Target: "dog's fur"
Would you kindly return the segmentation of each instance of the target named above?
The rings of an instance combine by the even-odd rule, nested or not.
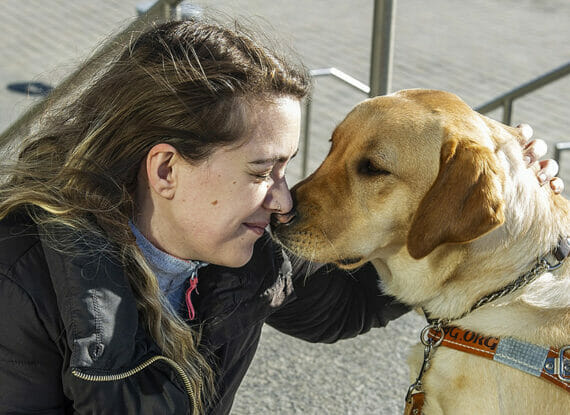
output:
[[[535,168],[528,168],[522,156],[523,138],[517,130],[478,114],[452,93],[429,90],[407,90],[386,96],[369,99],[356,106],[334,131],[330,153],[315,173],[291,189],[297,206],[295,213],[280,218],[281,223],[273,228],[275,236],[293,252],[317,262],[333,262],[344,268],[353,268],[371,260],[380,274],[384,290],[410,306],[423,308],[434,318],[454,318],[463,314],[480,298],[505,286],[530,269],[538,258],[556,246],[559,237],[570,235],[569,202],[538,182]],[[440,346],[423,381],[426,394],[425,414],[563,414],[570,408],[570,394],[543,380],[495,362]],[[557,271],[543,275],[530,285],[472,312],[453,324],[488,336],[502,337],[510,336],[539,345],[559,348],[570,343],[570,260]],[[412,352],[410,376],[415,379],[422,361],[422,347]]]

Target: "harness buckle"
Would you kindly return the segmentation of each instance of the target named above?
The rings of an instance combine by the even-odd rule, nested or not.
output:
[[[570,345],[561,348],[559,352],[557,369],[557,375],[560,380],[567,383],[570,383],[570,357],[565,357],[565,352],[570,349]]]

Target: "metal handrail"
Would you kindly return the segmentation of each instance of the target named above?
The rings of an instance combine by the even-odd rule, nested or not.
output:
[[[48,107],[48,105],[56,105],[68,93],[70,85],[77,84],[93,75],[100,68],[99,64],[104,57],[116,50],[117,45],[122,45],[127,42],[132,33],[143,29],[147,26],[149,21],[169,20],[173,14],[173,10],[184,0],[157,0],[155,3],[131,23],[127,28],[107,42],[86,62],[77,69],[50,92],[47,99],[43,99],[39,101],[29,109],[15,122],[8,127],[0,136],[0,147],[25,129],[30,128],[39,115],[43,113]]]
[[[503,115],[502,122],[505,124],[510,125],[512,117],[512,111],[513,101],[539,88],[570,74],[570,62],[565,64],[509,91],[474,109],[481,113],[486,113],[502,106],[503,108]]]
[[[570,74],[570,61],[551,71],[507,92],[480,106],[474,109],[479,112],[484,114],[502,106],[503,112],[502,122],[510,126],[512,117],[513,101],[539,88]],[[559,164],[561,152],[570,150],[570,142],[560,142],[555,145],[553,157]]]

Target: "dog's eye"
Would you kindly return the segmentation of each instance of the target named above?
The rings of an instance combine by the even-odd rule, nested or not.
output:
[[[375,165],[372,160],[368,159],[364,159],[359,163],[358,168],[358,173],[369,176],[380,176],[389,175],[390,172],[382,168]]]

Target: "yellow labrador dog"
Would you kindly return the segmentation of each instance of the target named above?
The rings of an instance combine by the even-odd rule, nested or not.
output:
[[[380,274],[384,290],[406,304],[423,309],[432,322],[422,333],[422,342],[410,357],[412,379],[418,379],[409,390],[409,413],[420,413],[424,395],[423,414],[569,414],[570,406],[570,261],[565,262],[570,234],[569,202],[540,185],[522,157],[523,139],[519,131],[476,113],[454,94],[431,90],[404,90],[391,95],[369,99],[356,106],[333,132],[330,153],[316,172],[292,189],[297,208],[272,229],[277,239],[294,252],[317,262],[332,262],[349,270],[371,260]]]

